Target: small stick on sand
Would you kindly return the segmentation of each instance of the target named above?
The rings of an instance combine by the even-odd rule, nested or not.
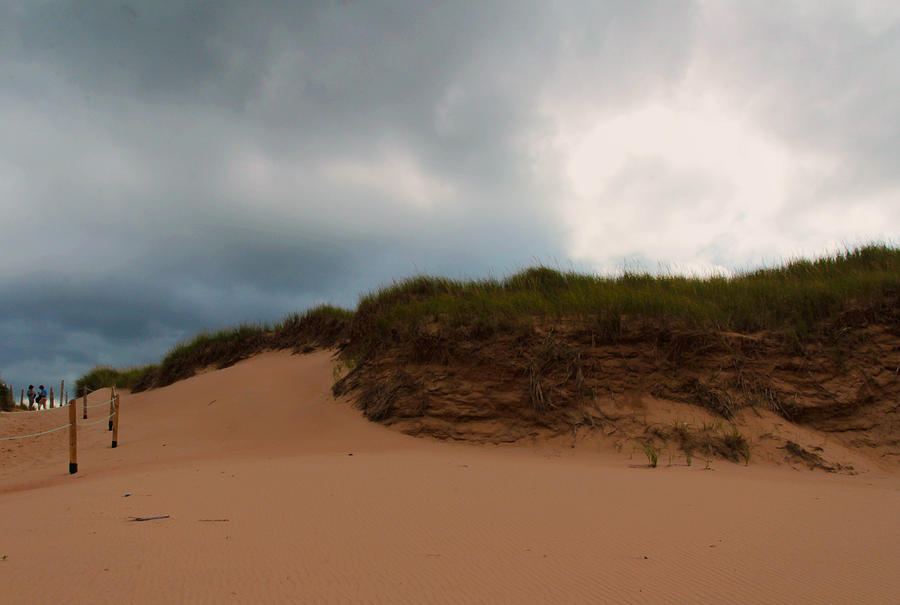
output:
[[[157,515],[159,516],[141,517],[134,517],[130,519],[137,522],[153,520],[160,519],[165,519],[171,517],[168,515]]]

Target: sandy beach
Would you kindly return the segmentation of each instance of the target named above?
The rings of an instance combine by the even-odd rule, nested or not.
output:
[[[413,438],[365,420],[358,410],[330,395],[334,369],[329,351],[302,355],[272,352],[165,387],[133,395],[122,393],[119,447],[111,450],[106,422],[79,428],[79,473],[69,476],[66,431],[0,444],[0,603],[896,603],[900,602],[900,477],[873,470],[852,476],[758,464],[743,465],[717,460],[708,471],[701,464],[647,467],[627,454],[541,442],[530,446],[484,446]],[[36,432],[66,423],[65,410],[0,415],[0,437]],[[94,422],[107,415],[101,405],[84,421],[78,405],[79,422]],[[103,403],[110,395],[107,389],[90,395],[90,403]]]

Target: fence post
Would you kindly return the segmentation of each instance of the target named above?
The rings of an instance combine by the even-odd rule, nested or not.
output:
[[[86,384],[84,385],[83,386],[83,419],[87,419],[88,418],[87,413],[87,388]]]
[[[20,407],[24,407],[24,403],[25,391],[24,389],[21,390],[20,403]]]
[[[112,442],[111,447],[116,449],[117,445],[118,430],[119,422],[119,397],[117,394],[114,396],[115,408],[115,414],[113,417],[113,429]]]
[[[54,405],[54,392],[52,387],[50,387],[50,395],[49,408],[53,409]]]
[[[69,429],[69,455],[70,459],[69,464],[69,473],[73,474],[77,473],[77,433],[76,410],[76,400],[72,400],[68,405],[69,409],[68,414],[70,424]]]
[[[64,398],[64,378],[61,382],[59,394],[59,401],[60,407],[61,407],[67,403],[67,398]]]
[[[111,388],[110,401],[110,406],[109,411],[110,417],[108,425],[108,430],[111,431],[113,430],[113,424],[114,424],[112,415],[114,412],[114,403],[116,396],[116,388],[114,384]]]

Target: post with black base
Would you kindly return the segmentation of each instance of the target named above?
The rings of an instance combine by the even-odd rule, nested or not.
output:
[[[111,389],[110,402],[110,406],[109,410],[110,418],[108,425],[108,430],[113,431],[113,418],[112,416],[114,412],[114,403],[116,395],[116,388],[114,384]]]
[[[114,412],[112,428],[113,433],[112,438],[112,442],[111,447],[116,449],[117,443],[119,420],[119,396],[116,394],[113,399],[114,403]]]
[[[70,456],[69,469],[69,473],[73,474],[77,473],[77,433],[76,410],[75,400],[74,400],[68,404],[69,409],[68,413],[69,421],[69,452]]]

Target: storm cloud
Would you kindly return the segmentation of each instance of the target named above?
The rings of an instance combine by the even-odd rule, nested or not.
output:
[[[727,271],[874,239],[895,241],[900,233],[900,13],[893,2],[669,2],[383,2],[38,2],[13,0],[0,6],[0,214],[4,230],[0,272],[0,373],[17,384],[75,377],[96,363],[122,365],[152,362],[179,340],[199,331],[249,321],[270,321],[322,301],[353,307],[359,294],[415,272],[441,273],[452,277],[501,275],[538,261],[598,271],[615,271],[630,261],[687,271]]]

